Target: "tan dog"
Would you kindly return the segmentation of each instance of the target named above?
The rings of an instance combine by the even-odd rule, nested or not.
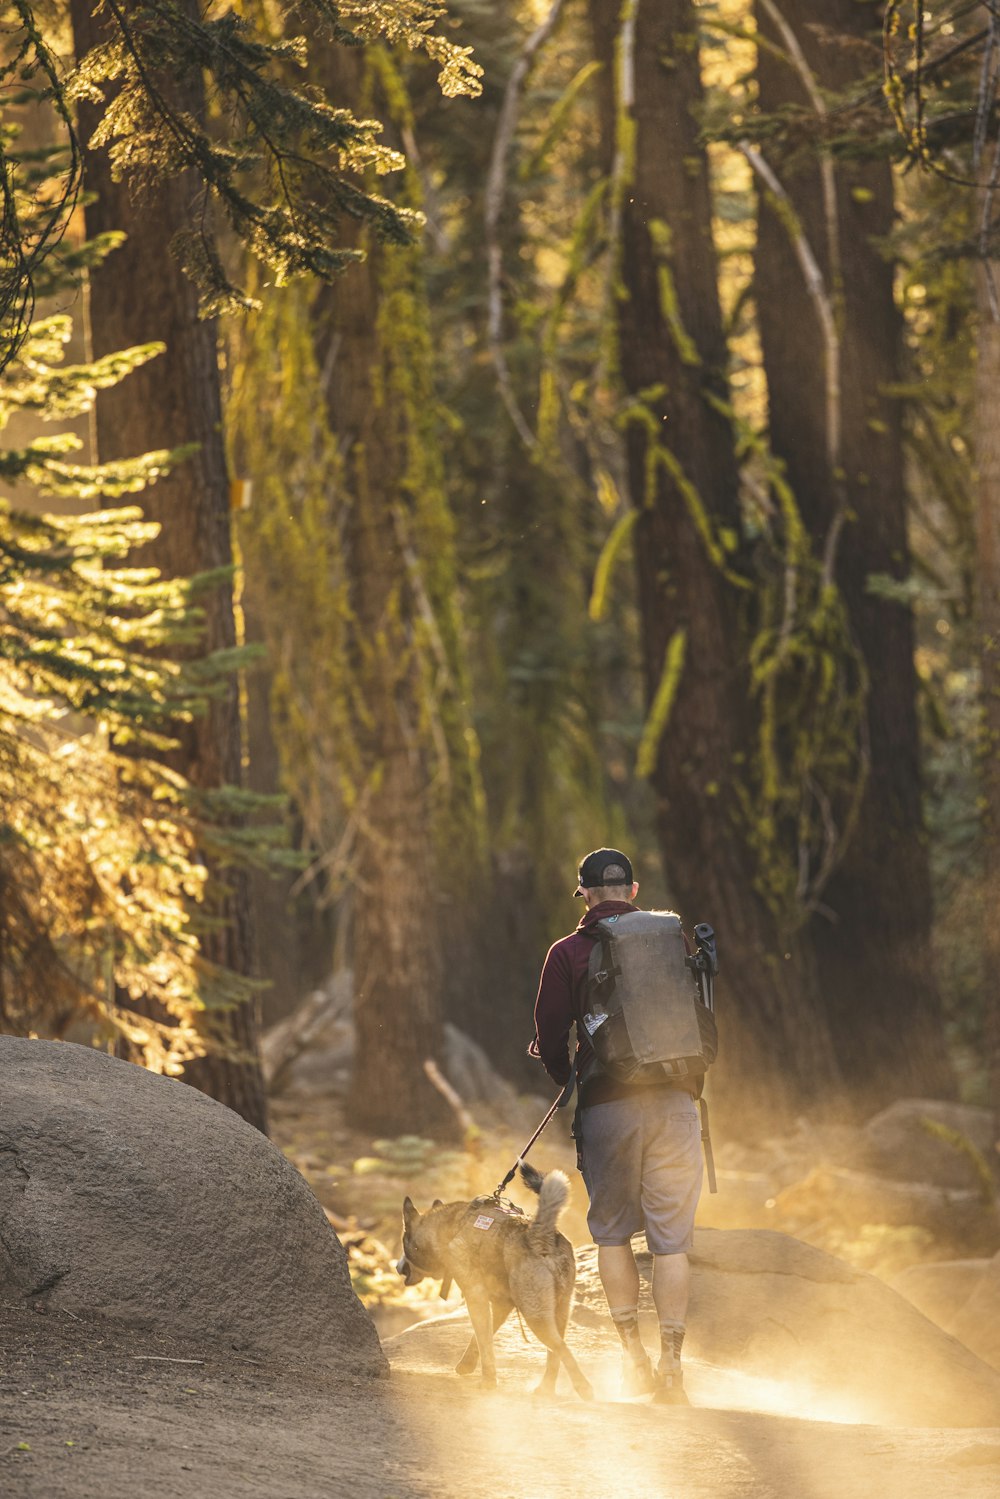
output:
[[[535,1218],[505,1212],[493,1199],[435,1204],[422,1215],[407,1196],[404,1202],[403,1254],[396,1268],[410,1286],[428,1276],[456,1282],[465,1298],[475,1333],[456,1369],[462,1375],[473,1375],[481,1358],[483,1387],[497,1386],[493,1335],[514,1308],[548,1350],[546,1369],[537,1391],[548,1395],[555,1390],[560,1364],[564,1364],[579,1396],[590,1400],[593,1391],[564,1340],[576,1274],[575,1255],[569,1242],[556,1228],[558,1217],[568,1198],[569,1184],[563,1172],[553,1171],[544,1176],[522,1164],[521,1171],[528,1186],[540,1194]]]

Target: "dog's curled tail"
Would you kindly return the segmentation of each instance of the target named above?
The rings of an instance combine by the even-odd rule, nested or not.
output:
[[[529,1240],[539,1248],[547,1247],[552,1239],[556,1230],[558,1219],[569,1197],[569,1180],[562,1171],[556,1170],[549,1172],[543,1176],[532,1168],[521,1164],[522,1176],[528,1186],[539,1194],[538,1208],[529,1228]]]

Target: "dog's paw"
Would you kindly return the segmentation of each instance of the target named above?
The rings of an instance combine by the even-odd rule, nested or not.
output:
[[[496,1391],[497,1387],[497,1379],[495,1374],[489,1375],[484,1374],[481,1378],[479,1384],[479,1388],[484,1392],[489,1392]]]
[[[459,1375],[466,1378],[473,1376],[478,1368],[478,1358],[471,1360],[467,1360],[464,1358],[455,1365],[455,1372]]]
[[[531,1390],[532,1397],[537,1400],[550,1400],[555,1398],[556,1393],[555,1384],[548,1383],[543,1380]]]

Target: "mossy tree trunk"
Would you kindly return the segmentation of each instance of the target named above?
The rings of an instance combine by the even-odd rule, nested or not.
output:
[[[1000,424],[997,420],[997,404],[1000,391],[1000,260],[980,261],[976,269],[976,296],[978,319],[975,389],[976,419],[976,519],[982,715],[982,804],[984,825],[983,910],[983,1007],[988,1096],[1000,1127],[1000,928],[994,914],[1000,909]]]
[[[679,663],[668,722],[659,741],[651,774],[668,883],[687,921],[712,921],[717,930],[724,969],[718,992],[723,1042],[714,1090],[720,1108],[744,1126],[836,1091],[836,1067],[808,962],[780,932],[757,888],[752,831],[739,793],[754,751],[748,663],[750,589],[740,587],[738,476],[731,425],[717,403],[727,404],[726,353],[718,296],[707,165],[695,113],[702,99],[695,11],[689,0],[638,0],[632,37],[623,36],[621,0],[590,0],[596,54],[601,62],[603,139],[628,147],[629,112],[613,82],[631,53],[634,72],[632,168],[620,184],[621,258],[616,309],[620,377],[630,409],[626,441],[632,501],[640,513],[634,531],[648,701],[662,700],[668,657]]]
[[[954,1087],[931,955],[931,888],[923,821],[913,621],[909,606],[870,591],[869,578],[880,573],[902,581],[910,574],[901,403],[888,392],[900,380],[902,325],[893,297],[894,268],[883,245],[894,224],[893,186],[888,161],[821,157],[798,146],[786,160],[777,141],[764,148],[823,274],[839,337],[838,388],[831,394],[821,321],[794,254],[787,205],[778,207],[770,193],[761,193],[755,287],[768,388],[772,452],[781,460],[818,558],[833,558],[830,573],[843,599],[851,635],[864,663],[868,684],[864,727],[867,780],[853,831],[806,931],[821,980],[824,1005],[845,1079],[862,1107],[893,1095],[950,1093]],[[880,68],[875,8],[847,0],[829,0],[821,20],[805,0],[757,0],[758,27],[770,45],[758,50],[760,105],[770,115],[792,104],[808,111],[818,127],[823,95]]]
[[[439,775],[462,774],[441,741],[450,738],[445,722],[429,727],[442,705],[429,701],[428,652],[445,648],[432,573],[451,562],[448,528],[438,532],[411,461],[414,426],[425,415],[395,383],[399,321],[417,313],[407,296],[388,304],[398,274],[420,250],[383,246],[367,235],[354,237],[367,258],[317,294],[312,327],[317,366],[327,372],[326,419],[340,454],[333,509],[341,517],[349,645],[343,667],[353,680],[359,813],[344,876],[353,887],[353,941],[357,1043],[350,1099],[353,1120],[385,1135],[424,1129],[448,1134],[455,1126],[454,1114],[425,1072],[425,1062],[442,1063],[445,986],[460,942],[449,940],[447,893],[465,876],[474,881],[469,841],[458,834],[449,847]],[[371,64],[364,53],[320,41],[313,47],[328,94],[363,114],[371,109]]]
[[[169,251],[172,234],[188,227],[199,200],[199,187],[188,175],[163,179],[143,195],[134,197],[129,182],[113,182],[106,154],[85,147],[101,116],[92,104],[79,105],[79,128],[85,148],[86,230],[88,237],[121,230],[128,238],[91,277],[89,311],[94,357],[148,342],[163,341],[166,352],[99,397],[96,410],[96,446],[101,463],[141,452],[198,444],[194,455],[142,496],[143,512],[163,529],[136,560],[157,567],[165,577],[181,577],[232,564],[228,482],[223,440],[216,324],[198,319],[196,292]],[[261,1130],[267,1130],[267,1114],[258,1057],[256,1006],[245,1002],[232,1011],[213,1013],[211,1027],[224,1047],[186,1065],[184,1080],[228,1105]],[[238,683],[232,676],[224,696],[214,699],[205,717],[189,725],[171,761],[195,787],[209,789],[241,783]],[[205,959],[245,976],[253,972],[253,938],[246,881],[229,873],[224,926],[201,937]],[[206,615],[205,650],[230,650],[235,642],[232,584],[227,578],[201,600]],[[71,11],[75,50],[80,57],[102,38],[104,25],[92,0],[73,0]],[[190,81],[172,81],[176,104],[200,119],[205,109],[201,86]]]

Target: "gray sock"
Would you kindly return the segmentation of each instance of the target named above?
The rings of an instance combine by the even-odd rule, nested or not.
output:
[[[661,1367],[665,1369],[680,1365],[682,1347],[685,1335],[685,1324],[675,1321],[661,1321],[660,1326],[661,1354]]]
[[[624,1350],[633,1360],[641,1362],[647,1358],[639,1330],[637,1306],[608,1308]]]

